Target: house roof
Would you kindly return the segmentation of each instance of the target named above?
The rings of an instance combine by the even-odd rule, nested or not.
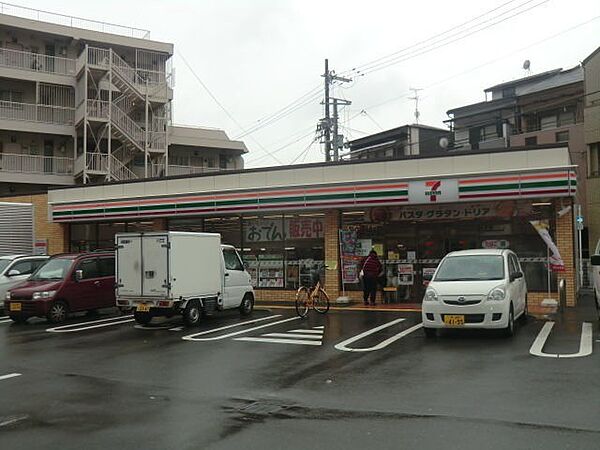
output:
[[[501,83],[488,88],[484,89],[484,92],[489,92],[507,87],[515,86],[520,84],[527,83],[540,80],[561,72],[563,68],[556,68],[548,71],[533,75]]]
[[[599,47],[595,50],[583,60],[582,64],[585,65],[600,52],[600,47]]]
[[[408,124],[403,126],[387,130],[386,130],[348,142],[352,151],[387,143],[391,143],[398,139],[408,135],[410,128],[436,131],[448,133],[448,129],[441,128],[420,124]]]

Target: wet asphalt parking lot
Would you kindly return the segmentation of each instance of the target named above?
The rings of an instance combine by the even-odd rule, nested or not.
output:
[[[426,339],[420,327],[420,312],[331,311],[324,317],[313,312],[306,321],[296,317],[291,309],[257,310],[246,319],[233,312],[206,319],[199,328],[185,328],[176,318],[146,327],[136,326],[131,317],[108,311],[94,317],[78,315],[58,328],[36,319],[22,326],[0,318],[0,440],[2,449],[97,449],[120,448],[160,449],[365,449],[369,448],[552,449],[600,449],[600,351],[600,335],[594,309],[584,306],[555,321],[544,343],[539,340],[549,322],[538,317],[519,323],[514,338],[505,338],[496,333],[476,331],[449,331],[434,339]],[[536,341],[544,355],[534,356],[530,351]],[[592,354],[579,357],[563,357],[590,349]]]

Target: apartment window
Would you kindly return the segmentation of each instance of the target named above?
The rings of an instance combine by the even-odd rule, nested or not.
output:
[[[530,146],[537,145],[537,136],[534,136],[530,137],[526,137],[525,140],[525,144],[526,146]]]
[[[589,145],[589,153],[590,157],[589,166],[590,176],[596,177],[600,176],[600,142]]]
[[[575,112],[574,108],[565,108],[565,110],[563,110],[559,113],[558,118],[558,126],[563,126],[570,125],[575,123]]]
[[[515,88],[516,87],[508,87],[502,89],[502,97],[505,98],[510,97],[514,97],[516,93]]]
[[[22,103],[23,101],[23,93],[18,91],[8,90],[4,90],[0,91],[0,100],[3,101],[9,102]]]
[[[539,129],[542,130],[550,129],[558,127],[557,126],[557,116],[555,113],[550,115],[545,115],[540,118],[540,124]]]
[[[556,142],[558,143],[561,142],[567,142],[569,139],[569,131],[563,131],[555,133]]]

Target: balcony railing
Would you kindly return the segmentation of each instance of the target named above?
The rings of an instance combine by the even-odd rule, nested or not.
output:
[[[192,166],[174,165],[168,164],[168,176],[191,175],[198,174],[211,173],[215,173],[235,169],[226,169],[215,167]],[[166,176],[165,171],[165,164],[151,164],[150,169],[150,177],[161,177]]]
[[[0,171],[3,172],[57,175],[73,175],[73,158],[35,155],[0,153]]]
[[[15,50],[4,48],[0,48],[0,66],[5,67],[23,70],[61,75],[74,76],[76,67],[76,60],[30,52]]]
[[[30,104],[5,101],[0,101],[0,119],[46,123],[62,125],[74,125],[75,109],[71,108],[55,106]]]
[[[149,39],[151,31],[110,23],[104,22],[72,16],[63,15],[47,11],[30,8],[8,3],[0,2],[0,14],[4,14],[33,20],[46,22],[64,26],[120,35],[143,39]]]

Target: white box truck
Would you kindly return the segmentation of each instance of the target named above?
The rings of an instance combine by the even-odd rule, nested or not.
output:
[[[186,325],[197,325],[203,315],[211,315],[216,311],[238,308],[243,315],[251,314],[254,304],[254,295],[250,277],[234,247],[221,244],[220,234],[176,232],[120,233],[115,236],[116,256],[116,301],[119,308],[132,308],[137,323],[146,324],[155,316],[173,316],[181,313]]]

